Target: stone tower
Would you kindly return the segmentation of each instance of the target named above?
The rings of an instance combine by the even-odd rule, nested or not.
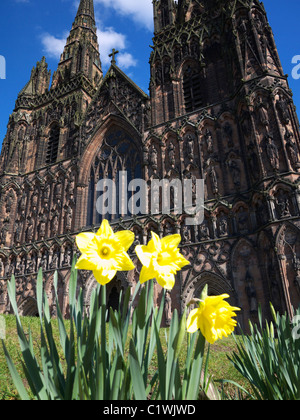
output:
[[[10,117],[1,155],[0,249],[0,312],[10,311],[6,288],[7,279],[13,272],[17,280],[18,302],[21,314],[34,315],[36,311],[34,284],[38,268],[43,267],[46,287],[53,314],[57,311],[52,298],[53,272],[58,269],[61,310],[68,315],[67,291],[72,256],[77,252],[74,239],[78,232],[96,230],[102,220],[95,207],[99,194],[96,187],[99,180],[108,178],[119,184],[118,173],[125,170],[128,180],[143,178],[150,187],[152,180],[192,180],[192,186],[199,179],[205,179],[205,219],[201,225],[191,226],[185,223],[186,214],[178,214],[174,209],[168,214],[133,214],[121,205],[118,194],[112,199],[116,212],[109,218],[115,229],[132,229],[136,235],[136,243],[147,243],[151,230],[162,236],[174,233],[182,233],[182,252],[192,263],[178,274],[176,285],[166,298],[165,321],[168,325],[172,309],[183,310],[188,301],[208,283],[211,294],[229,293],[233,304],[242,308],[239,320],[245,327],[249,318],[256,322],[259,303],[265,317],[269,317],[269,300],[280,311],[288,311],[289,315],[300,302],[300,141],[299,124],[288,83],[281,66],[272,32],[262,3],[256,0],[154,0],[154,37],[150,60],[151,76],[148,96],[117,67],[113,51],[111,67],[103,78],[95,25],[93,1],[82,0],[59,64],[50,84],[50,75],[44,57],[32,71],[30,81],[19,94],[14,112]],[[121,289],[132,287],[138,280],[140,267],[131,248],[130,252],[138,267],[133,272],[118,275],[108,286],[109,303],[114,306]],[[87,309],[95,280],[90,272],[79,271],[79,276]],[[155,297],[159,303],[161,291],[157,285]]]

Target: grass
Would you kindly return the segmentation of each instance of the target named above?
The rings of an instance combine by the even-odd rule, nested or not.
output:
[[[238,383],[247,389],[249,388],[242,377],[233,366],[227,357],[236,347],[235,342],[233,337],[228,337],[210,346],[209,372],[213,377],[215,381],[227,379]],[[15,317],[12,315],[4,315],[6,326],[6,335],[5,344],[22,378],[24,378],[22,371],[22,366]],[[16,391],[7,367],[2,345],[0,345],[0,400],[13,400],[19,398]],[[24,317],[22,321],[25,331],[31,330],[33,340],[37,356],[39,353],[40,329],[40,322],[38,318]],[[224,387],[226,392],[232,399],[236,396],[238,390],[231,384],[229,384]],[[59,342],[59,335],[57,322],[53,319],[53,330],[55,337]],[[185,347],[183,344],[180,357],[182,361],[186,358]],[[154,355],[153,362],[153,374],[156,369],[156,358]],[[161,333],[164,337],[168,333],[167,329],[161,329]]]

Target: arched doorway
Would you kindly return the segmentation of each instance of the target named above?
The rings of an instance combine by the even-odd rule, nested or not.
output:
[[[19,313],[20,316],[33,317],[39,317],[37,304],[36,300],[30,297],[28,297],[21,303],[18,309]]]
[[[108,315],[109,317],[110,308],[117,311],[119,307],[120,295],[122,292],[122,298],[124,295],[124,291],[129,287],[126,279],[126,275],[120,271],[111,282],[106,285],[106,300]],[[90,308],[91,296],[93,291],[98,285],[98,284],[94,277],[92,273],[86,282],[84,289],[84,305],[86,309],[86,313],[89,313]]]
[[[206,284],[208,285],[208,296],[215,296],[223,294],[228,294],[230,297],[226,300],[233,306],[237,306],[236,298],[235,293],[230,283],[224,278],[214,273],[208,272],[203,272],[197,276],[191,279],[186,286],[183,292],[182,297],[182,309],[183,311],[190,301],[194,298],[200,298],[201,293],[203,289]],[[193,308],[194,310],[194,305],[190,305],[188,309],[188,314]]]

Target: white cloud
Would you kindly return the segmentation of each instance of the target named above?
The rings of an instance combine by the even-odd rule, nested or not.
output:
[[[121,50],[125,49],[126,43],[126,35],[117,32],[112,28],[106,28],[103,30],[98,29],[97,33],[98,37],[99,46],[101,59],[102,64],[105,66],[109,65],[111,61],[111,58],[109,58],[109,54],[111,53],[113,48]]]
[[[130,67],[135,67],[137,64],[137,60],[129,53],[121,53],[121,54],[117,56],[117,62],[119,67],[122,68],[127,69]]]
[[[131,17],[134,21],[140,25],[145,27],[149,30],[152,30],[153,26],[153,6],[151,0],[95,0],[94,3],[104,6],[108,8],[112,8],[119,14]]]
[[[47,57],[52,58],[59,59],[64,49],[65,43],[66,45],[66,40],[68,35],[66,35],[62,38],[57,38],[52,35],[48,33],[46,33],[41,36],[41,41],[43,45],[45,53]]]
[[[113,48],[119,51],[119,53],[116,57],[117,63],[119,67],[126,69],[133,67],[137,65],[137,60],[129,52],[121,51],[127,48],[126,41],[126,35],[115,31],[113,28],[106,28],[102,30],[98,29],[97,33],[99,45],[101,60],[103,67],[108,67],[111,62],[111,57],[108,56],[111,54]]]

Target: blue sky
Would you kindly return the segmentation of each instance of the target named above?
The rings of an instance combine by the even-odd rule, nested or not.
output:
[[[44,55],[52,72],[56,70],[60,55],[76,14],[79,0],[1,0],[0,7],[0,56],[4,56],[6,63],[6,80],[0,80],[0,145],[5,135],[8,119],[13,110],[18,93],[22,89],[29,79],[32,68]],[[152,42],[153,31],[152,18],[152,0],[94,0],[102,64],[105,73],[109,65],[108,55],[112,48],[119,48],[118,64],[144,91],[148,92],[149,78],[149,58],[151,50],[149,46]],[[294,80],[291,75],[293,67],[292,58],[300,54],[299,33],[300,0],[288,0],[284,3],[280,0],[265,0],[264,4],[272,27],[284,70],[289,76],[289,82],[294,94],[294,100],[298,110],[300,109],[300,80]]]

